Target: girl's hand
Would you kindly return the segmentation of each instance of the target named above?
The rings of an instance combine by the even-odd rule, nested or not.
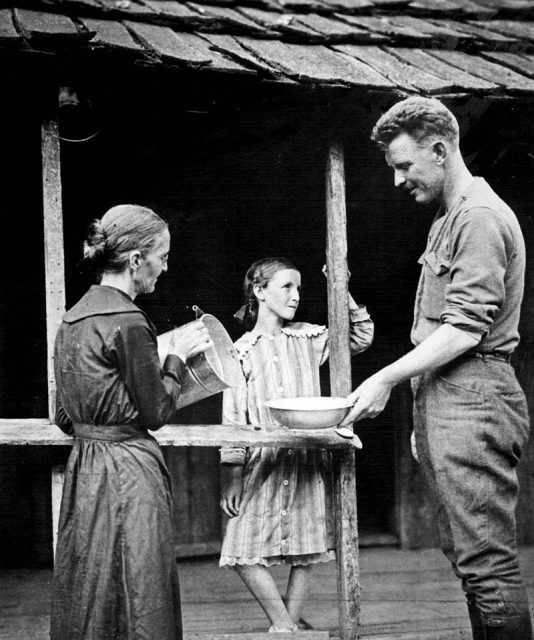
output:
[[[352,296],[349,291],[348,298],[348,302],[349,310],[358,310],[358,307],[359,308],[357,304],[354,300]],[[323,265],[322,272],[324,275],[326,279],[328,276],[327,266]],[[347,270],[348,278],[349,281],[351,277],[351,275],[350,270]]]
[[[171,339],[169,347],[169,354],[178,355],[184,362],[188,359],[196,355],[205,351],[213,345],[207,329],[201,320],[198,320],[182,327],[175,331]]]
[[[242,467],[238,465],[234,465],[231,469],[226,480],[221,499],[220,504],[221,509],[231,518],[237,516],[239,513],[241,502],[243,486],[242,473]]]
[[[328,272],[326,264],[322,266],[322,272],[326,279],[328,276]],[[348,279],[349,281],[351,278],[351,274],[350,270],[347,269]]]

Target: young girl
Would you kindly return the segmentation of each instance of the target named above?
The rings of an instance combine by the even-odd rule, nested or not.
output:
[[[269,631],[294,631],[301,616],[313,564],[334,559],[334,547],[332,513],[329,507],[331,496],[327,489],[329,476],[327,452],[323,450],[262,447],[258,448],[222,448],[221,457],[227,475],[220,506],[230,518],[223,543],[220,566],[233,566],[264,610],[271,624]],[[301,277],[299,271],[284,258],[267,258],[250,265],[244,280],[245,302],[243,322],[253,329],[246,333],[235,343],[244,375],[243,384],[224,393],[223,422],[227,424],[263,424],[274,423],[264,402],[274,398],[320,395],[319,367],[329,358],[328,329],[324,326],[292,321],[300,301]],[[352,354],[363,351],[372,343],[374,326],[365,307],[359,307],[349,295],[350,341]],[[285,598],[281,596],[268,567],[283,563],[291,565]]]

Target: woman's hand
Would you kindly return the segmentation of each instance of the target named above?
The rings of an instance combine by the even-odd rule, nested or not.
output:
[[[240,508],[243,488],[242,469],[241,465],[233,465],[227,472],[221,499],[220,504],[221,509],[231,518],[237,516]]]
[[[178,355],[184,362],[188,359],[196,355],[205,351],[213,345],[207,329],[201,320],[198,320],[182,327],[175,331],[171,339],[169,347],[169,354]]]

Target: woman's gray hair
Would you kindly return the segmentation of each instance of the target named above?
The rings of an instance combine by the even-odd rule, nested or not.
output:
[[[96,219],[91,222],[88,228],[83,246],[83,261],[99,279],[103,272],[121,272],[127,267],[130,253],[138,249],[143,257],[148,253],[155,243],[158,236],[168,228],[167,223],[153,211],[146,207],[134,204],[122,204],[110,208],[100,220]]]

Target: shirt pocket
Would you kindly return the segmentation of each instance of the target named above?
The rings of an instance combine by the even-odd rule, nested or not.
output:
[[[421,311],[424,316],[430,319],[439,320],[446,306],[446,289],[451,281],[450,270],[452,262],[443,252],[437,251],[431,251],[422,255],[418,262],[423,265],[424,278],[421,299]]]

